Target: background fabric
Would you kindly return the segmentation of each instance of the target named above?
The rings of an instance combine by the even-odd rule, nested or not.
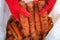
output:
[[[5,0],[0,0],[0,40],[5,40],[6,32],[6,28],[7,22],[9,18],[10,12],[7,5],[6,6]]]
[[[53,28],[51,30],[47,36],[45,40],[60,40],[60,35],[59,37],[60,33],[59,31],[60,29],[60,0],[57,0],[57,1],[50,15],[48,16],[52,17],[54,24]],[[11,14],[11,12],[10,12],[8,7],[5,1],[6,0],[0,0],[0,40],[5,40],[6,32],[6,28],[7,22]],[[27,0],[25,1],[28,2]]]
[[[4,9],[4,0],[0,0],[0,40],[4,40],[5,36],[4,25],[3,18],[4,20],[4,11],[3,13]]]
[[[57,0],[57,1],[50,15],[48,16],[51,16],[53,20],[54,26],[53,27],[47,36],[45,40],[60,40],[60,30],[59,32],[60,28],[60,0]]]

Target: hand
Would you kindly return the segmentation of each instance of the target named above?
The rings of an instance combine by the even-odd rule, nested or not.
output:
[[[6,0],[7,3],[11,12],[15,19],[19,21],[18,13],[19,15],[19,13],[25,16],[29,17],[31,15],[25,10],[24,10],[19,6],[18,1],[19,0]]]
[[[47,0],[47,4],[45,6],[40,12],[40,14],[45,13],[47,11],[50,13],[52,9],[53,8],[55,3],[56,3],[56,0]]]

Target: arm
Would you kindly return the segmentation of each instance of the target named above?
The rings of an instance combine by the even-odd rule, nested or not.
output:
[[[31,15],[25,10],[24,10],[19,6],[18,1],[19,0],[6,0],[6,2],[8,5],[11,12],[14,17],[15,18],[17,18],[15,19],[19,21],[18,17],[18,13],[20,13],[25,16],[29,17]]]
[[[44,7],[40,12],[40,14],[41,14],[47,11],[51,12],[51,11],[53,7],[56,2],[56,0],[47,0],[47,3]]]

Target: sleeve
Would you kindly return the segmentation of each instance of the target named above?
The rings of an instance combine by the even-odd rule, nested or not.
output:
[[[43,12],[49,11],[50,12],[51,11],[53,7],[56,2],[56,0],[51,1],[53,0],[47,0],[47,2],[43,9],[40,11],[40,14],[45,13]]]

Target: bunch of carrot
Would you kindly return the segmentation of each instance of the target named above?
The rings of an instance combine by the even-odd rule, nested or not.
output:
[[[12,15],[7,24],[7,35],[6,40],[44,40],[47,35],[53,26],[53,24],[52,20],[48,15],[48,11],[44,13],[41,15],[39,15],[39,11],[45,6],[46,2],[47,1],[41,0],[39,1],[31,2],[33,1],[31,1],[27,3],[23,2],[25,1],[20,1],[18,2],[21,8],[28,11],[31,15],[30,17],[27,17],[20,14],[18,14],[20,20],[19,23],[16,19],[15,20],[13,16]]]

